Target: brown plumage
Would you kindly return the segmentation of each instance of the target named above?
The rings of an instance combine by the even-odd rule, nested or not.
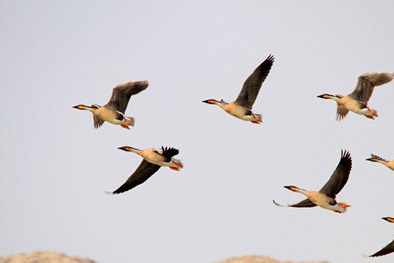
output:
[[[90,106],[80,104],[72,107],[81,110],[87,110],[92,112],[94,121],[94,127],[99,128],[106,121],[116,125],[120,125],[124,128],[129,129],[129,125],[134,126],[134,118],[126,116],[124,114],[131,96],[137,94],[142,91],[148,87],[148,81],[133,81],[117,85],[113,88],[111,97],[107,104],[101,106],[94,104]]]
[[[324,186],[318,191],[307,191],[299,188],[295,186],[286,186],[284,187],[292,191],[302,193],[308,198],[296,204],[286,206],[291,207],[303,208],[310,207],[319,206],[323,208],[331,210],[335,212],[342,213],[346,212],[346,207],[350,206],[343,203],[339,203],[335,200],[337,195],[342,189],[344,187],[348,180],[352,165],[352,162],[349,151],[341,151],[341,159],[334,172]],[[284,206],[279,204],[273,200],[274,204],[280,206]]]
[[[336,118],[339,121],[346,117],[349,111],[355,112],[360,115],[363,115],[368,118],[373,119],[378,116],[377,111],[368,107],[368,102],[374,90],[374,86],[379,86],[389,82],[393,79],[394,73],[388,72],[376,72],[372,73],[366,73],[359,76],[357,84],[353,92],[346,96],[326,94],[328,93],[317,96],[320,98],[336,100],[337,104],[337,114]]]
[[[229,114],[233,116],[242,120],[249,121],[258,124],[262,122],[262,114],[252,113],[252,107],[257,97],[263,82],[265,80],[269,73],[274,61],[274,55],[269,55],[264,62],[261,63],[245,81],[241,90],[236,100],[230,103],[228,103],[222,100],[220,101],[213,99],[204,100],[205,103],[218,105],[220,107]]]

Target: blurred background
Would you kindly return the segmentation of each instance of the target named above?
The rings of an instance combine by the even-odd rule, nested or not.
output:
[[[375,259],[363,257],[377,251],[393,240],[394,227],[380,218],[394,215],[393,200],[394,173],[382,165],[365,161],[373,153],[389,160],[393,159],[394,139],[394,81],[377,88],[368,104],[379,112],[379,118],[373,120],[351,113],[341,122],[336,122],[336,103],[315,97],[323,93],[346,95],[354,90],[359,75],[367,72],[394,71],[393,1],[177,1],[4,1],[0,2],[0,31],[2,36],[0,55],[0,80],[3,98],[0,107],[1,128],[0,193],[0,257],[43,250],[90,257],[100,262],[156,262],[191,263],[212,262],[246,254],[266,255],[281,260],[326,260],[337,263],[360,262],[393,263],[394,254]],[[271,200],[286,204],[297,202],[305,198],[282,187],[291,184],[310,190],[318,190],[329,178],[339,162],[341,149],[350,150],[353,166],[348,183],[336,199],[351,205],[346,214],[338,214],[319,208],[301,209],[276,207]],[[135,117],[136,125],[131,131],[106,123],[98,130],[94,129],[91,113],[74,110],[73,105],[94,103],[105,105],[115,85],[131,80],[150,80],[148,89],[131,98],[125,114]],[[245,79],[271,53],[276,59],[254,105],[254,112],[263,114],[263,124],[256,125],[236,119],[218,108],[200,101],[211,98],[230,102],[236,98]],[[116,149],[125,145],[143,149],[169,146],[178,148],[185,167],[180,173],[163,167],[145,183],[126,193],[114,196],[103,192],[116,190],[141,163],[141,157]]]

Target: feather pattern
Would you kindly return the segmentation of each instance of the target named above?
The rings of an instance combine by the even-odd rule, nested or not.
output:
[[[116,110],[122,113],[125,113],[130,97],[144,90],[148,87],[148,81],[131,81],[133,82],[128,82],[121,84],[118,85],[113,88],[112,95],[109,101],[105,106],[112,109]]]
[[[138,185],[143,183],[148,179],[156,172],[159,170],[160,166],[155,164],[150,163],[145,160],[143,160],[138,167],[134,172],[126,181],[126,182],[113,192],[113,194],[118,194],[130,190]]]
[[[264,62],[261,63],[254,71],[245,81],[241,90],[235,102],[235,103],[248,109],[252,109],[252,107],[257,97],[262,84],[268,75],[272,66],[274,61],[274,55],[269,55]]]
[[[179,150],[171,147],[161,147],[162,150],[162,154],[165,158],[165,162],[170,162],[172,157],[178,154],[179,154]]]
[[[101,119],[95,115],[93,115],[94,124],[94,128],[96,128],[96,129],[102,126],[104,122],[105,121]]]
[[[363,74],[358,77],[358,81],[356,87],[352,93],[350,95],[352,98],[361,102],[367,103],[369,100],[374,90],[374,87],[377,86],[382,85],[386,83],[391,81],[393,78],[393,73],[385,72],[376,72],[374,73],[367,73]]]
[[[340,104],[338,104],[337,109],[337,111],[336,120],[339,121],[345,118],[347,115],[349,111],[349,110],[345,108],[346,107]]]
[[[341,159],[334,172],[330,178],[327,182],[321,189],[319,192],[328,196],[335,199],[336,195],[340,192],[345,185],[347,183],[352,166],[352,162],[349,151],[344,150],[346,151],[341,151]]]

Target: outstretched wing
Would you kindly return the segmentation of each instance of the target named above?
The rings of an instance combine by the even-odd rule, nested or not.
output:
[[[246,107],[247,109],[251,109],[256,99],[263,82],[266,78],[269,73],[274,61],[274,55],[269,55],[265,61],[260,64],[248,78],[244,81],[243,87],[238,96],[235,102],[237,104]]]
[[[334,172],[330,178],[327,182],[321,189],[319,192],[324,194],[335,199],[336,195],[340,192],[348,180],[352,165],[352,162],[351,157],[349,152],[345,150],[346,151],[341,151],[341,159]]]
[[[374,87],[377,86],[384,84],[392,80],[393,78],[393,73],[385,72],[377,72],[373,73],[367,73],[363,74],[358,77],[358,81],[356,87],[352,93],[350,95],[352,98],[362,102],[367,103],[369,100],[374,90]]]
[[[179,150],[171,147],[161,147],[162,149],[162,154],[165,158],[164,162],[170,162],[172,157],[178,154],[179,154]]]
[[[161,166],[150,163],[145,160],[143,160],[139,166],[134,172],[127,180],[126,182],[113,192],[113,194],[117,194],[130,190],[138,185],[143,183],[148,179],[156,172],[157,172],[160,167]]]
[[[316,206],[313,202],[308,199],[306,199],[298,203],[291,205],[282,205],[278,203],[274,200],[273,201],[274,204],[278,206],[287,207],[292,207],[303,208],[314,207]]]
[[[113,88],[112,95],[109,101],[106,105],[108,107],[116,110],[120,112],[125,113],[130,97],[144,90],[148,87],[148,81],[132,81],[134,82],[129,82],[121,84],[118,85]]]
[[[371,257],[376,257],[381,256],[392,253],[393,251],[394,253],[394,239],[393,241],[379,251],[375,253],[372,255],[369,256]]]

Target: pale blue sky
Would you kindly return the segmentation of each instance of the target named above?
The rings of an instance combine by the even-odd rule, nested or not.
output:
[[[388,159],[394,159],[394,105],[394,81],[376,89],[369,103],[380,115],[375,121],[350,113],[343,122],[335,122],[336,103],[316,98],[321,93],[348,94],[355,88],[358,75],[367,72],[394,71],[394,1],[99,1],[8,1],[0,0],[0,79],[3,101],[0,105],[1,118],[0,207],[0,256],[48,250],[90,257],[102,263],[150,262],[187,263],[215,262],[225,258],[247,254],[265,255],[282,260],[326,260],[337,263],[392,263],[394,254],[377,259],[364,258],[361,254],[372,254],[394,239],[394,227],[379,218],[394,215],[393,172],[381,165],[365,161],[371,152]],[[318,208],[308,209],[279,208],[272,204],[272,198],[282,203],[295,203],[304,197],[289,191],[282,186],[292,184],[310,190],[319,190],[333,172],[340,158],[341,149],[349,150],[353,160],[353,168],[348,183],[336,199],[353,205],[344,215]],[[150,83],[149,88],[131,99],[126,114],[136,118],[136,126],[130,131],[106,123],[98,130],[94,130],[91,114],[71,109],[75,104],[106,104],[114,85],[128,81],[147,79]],[[269,54],[275,55],[276,60],[254,106],[254,111],[263,114],[263,124],[255,125],[233,118],[213,106],[202,103],[203,99],[214,98],[230,101],[236,98],[244,80]],[[117,197],[103,194],[120,186],[141,162],[139,156],[116,149],[124,144],[139,148],[170,146],[178,148],[185,167],[180,173],[163,167],[144,184]]]

